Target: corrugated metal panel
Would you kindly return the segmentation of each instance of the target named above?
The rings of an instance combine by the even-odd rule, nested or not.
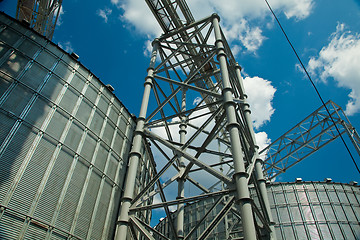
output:
[[[93,212],[96,199],[98,193],[99,185],[100,187],[101,176],[96,173],[97,172],[92,171],[87,187],[86,192],[84,199],[82,199],[83,204],[81,206],[80,212],[76,225],[75,230],[75,234],[85,239],[86,238],[88,229],[89,229],[91,217]]]
[[[56,147],[54,144],[42,138],[39,143],[24,172],[16,189],[9,203],[9,208],[16,209],[22,213],[26,214],[30,211],[30,207],[37,191],[42,178],[48,165],[52,155]]]
[[[18,239],[18,236],[22,227],[24,220],[21,216],[18,215],[13,213],[5,212],[1,219],[0,226],[1,231],[0,232],[0,236],[4,239]]]
[[[112,235],[114,231],[123,182],[125,177],[129,151],[135,122],[119,100],[94,76],[84,67],[55,45],[32,31],[0,14],[0,20],[6,25],[4,30],[0,32],[0,43],[3,47],[0,54],[0,163],[0,205],[6,208],[0,210],[0,239],[16,239],[21,236],[27,239],[84,239],[88,237],[92,239],[104,239]],[[143,173],[140,183],[147,180],[147,174]]]
[[[73,174],[68,188],[64,199],[61,205],[61,207],[55,226],[56,226],[67,231],[70,231],[78,202],[80,198],[81,191],[84,183],[87,171],[87,167],[82,162],[78,161],[76,165],[74,174]]]
[[[45,187],[40,198],[34,214],[34,217],[41,219],[46,222],[51,223],[56,208],[59,203],[58,202],[61,194],[74,157],[72,154],[66,151],[61,151],[58,156],[56,160],[55,164],[49,178],[46,183]]]
[[[104,226],[106,219],[109,206],[110,198],[106,196],[111,196],[112,186],[110,182],[104,181],[104,184],[100,199],[99,205],[96,213],[96,217],[99,221],[93,225],[93,231],[92,229],[91,239],[101,239],[104,228]]]
[[[4,181],[1,182],[1,186],[0,197],[1,203],[3,206],[4,202],[4,198],[8,197],[7,195],[13,182],[15,177],[17,174],[22,163],[35,139],[36,135],[31,129],[26,126],[22,125],[18,131],[9,133],[14,135],[11,140],[1,154],[1,161],[0,168],[2,168],[5,175],[3,177]],[[7,200],[5,204],[9,201]]]

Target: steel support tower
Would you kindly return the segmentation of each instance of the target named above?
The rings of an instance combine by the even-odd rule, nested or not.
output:
[[[195,22],[184,0],[145,0],[165,34],[154,40],[150,64],[144,86],[144,94],[135,132],[126,181],[118,219],[115,239],[136,238],[142,236],[148,239],[170,239],[137,217],[144,210],[164,208],[169,222],[171,239],[206,239],[224,218],[226,230],[234,228],[226,221],[226,215],[230,212],[240,220],[243,239],[276,239],[266,188],[266,181],[271,180],[339,136],[338,132],[333,128],[336,123],[341,128],[340,134],[347,133],[359,154],[359,136],[339,107],[331,102],[326,103],[335,122],[331,121],[323,106],[281,137],[260,153],[266,160],[261,160],[253,129],[250,109],[244,89],[240,66],[235,60],[219,24],[220,16],[214,15]],[[144,139],[151,142],[158,171],[150,182],[138,195],[134,196],[135,177],[141,156],[140,149]],[[184,232],[184,204],[192,203],[205,198],[212,198],[214,203],[206,212],[201,220],[190,231]],[[256,189],[258,205],[250,198],[249,187]],[[210,223],[204,219],[215,209],[220,209],[215,217]],[[160,203],[146,204],[153,197],[160,199]],[[175,213],[170,211],[172,206],[178,207]],[[195,237],[195,232],[201,228],[200,234]],[[197,190],[187,191],[185,187]],[[176,187],[177,194],[172,191]]]
[[[341,135],[347,135],[354,148],[354,152],[360,157],[360,137],[356,130],[352,125],[340,106],[339,106],[330,100],[326,104],[326,109],[324,105],[317,109],[312,113],[265,148],[259,152],[264,159],[264,172],[268,180],[274,181],[279,174],[283,173],[288,169],[314,153],[323,147],[332,142]],[[338,127],[339,133],[336,129],[335,125]],[[332,116],[333,121],[331,120],[330,115]]]
[[[172,219],[169,207],[173,205],[177,206],[175,221],[170,223],[172,232],[171,239],[189,239],[204,220],[200,222],[185,236],[184,231],[183,204],[189,203],[205,198],[214,198],[214,205],[208,212],[217,207],[222,207],[219,213],[204,229],[198,239],[205,239],[230,211],[237,215],[241,220],[244,239],[259,239],[265,236],[274,238],[269,204],[267,196],[264,176],[252,125],[249,106],[242,82],[241,69],[234,58],[219,24],[220,17],[215,14],[199,21],[194,21],[184,1],[147,1],[165,34],[154,40],[150,65],[148,70],[140,113],[137,122],[125,185],[125,192],[122,199],[115,239],[126,239],[128,232],[135,236],[139,232],[148,239],[153,239],[153,234],[166,239],[162,234],[139,220],[135,215],[143,209],[164,208],[168,218]],[[157,163],[158,173],[153,179],[137,196],[133,195],[137,168],[141,155],[139,151],[144,138],[151,143],[156,150],[155,159],[166,161]],[[249,194],[249,185],[257,187],[262,207],[255,206]],[[178,193],[176,199],[168,200],[167,189],[174,187],[177,183]],[[185,181],[198,190],[194,194],[185,196]],[[145,205],[146,200],[157,195],[162,202],[157,204]],[[210,186],[220,181],[223,187],[219,189]],[[149,98],[153,95],[153,102]],[[201,99],[195,103],[194,99]]]
[[[51,40],[53,36],[55,27],[58,20],[61,8],[62,0],[18,0],[17,6],[16,17],[19,21],[23,21],[27,22],[30,26],[32,28],[39,33]]]

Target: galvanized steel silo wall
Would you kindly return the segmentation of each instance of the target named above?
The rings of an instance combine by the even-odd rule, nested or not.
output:
[[[113,234],[127,163],[127,154],[129,150],[135,121],[117,98],[87,69],[56,45],[4,14],[0,14],[0,196],[0,239],[65,239],[69,237],[84,239],[107,239]]]
[[[317,240],[339,239],[356,240],[360,239],[360,187],[353,184],[347,184],[328,182],[297,182],[295,183],[271,183],[267,184],[267,188],[271,209],[275,222],[275,231],[278,240],[283,239],[306,240],[310,239]],[[232,209],[210,234],[207,239],[221,240],[222,239],[243,239],[242,229],[240,214],[237,209]],[[211,198],[186,205],[185,210],[185,233],[188,234],[200,221],[214,203],[214,199]],[[224,204],[220,203],[211,212],[200,225],[198,230],[193,232],[189,239],[197,239],[206,228],[205,224],[209,224],[221,210]],[[170,224],[166,217],[157,225],[156,229],[167,236],[171,236]],[[255,194],[255,189],[252,187],[251,191],[254,200],[254,204],[259,208],[261,208]],[[260,239],[270,239],[265,234]],[[175,212],[172,216],[177,216]]]

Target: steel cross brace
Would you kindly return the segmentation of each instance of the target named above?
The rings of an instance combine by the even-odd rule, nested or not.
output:
[[[264,171],[267,175],[268,179],[272,179],[284,172],[289,168],[293,166],[340,136],[336,130],[334,124],[330,119],[326,112],[324,112],[324,107],[322,106],[315,111],[270,145],[261,151],[260,154],[267,152],[266,158],[264,162]],[[336,125],[340,128],[341,134],[348,133],[349,137],[358,153],[360,155],[359,145],[354,139],[359,138],[355,130],[351,134],[350,129],[354,129],[350,123],[345,114],[340,107],[331,101],[328,101],[326,104],[330,110]],[[307,149],[309,151],[304,151],[303,149]]]

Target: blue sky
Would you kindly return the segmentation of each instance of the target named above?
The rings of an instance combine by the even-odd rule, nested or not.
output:
[[[271,15],[263,0],[249,1],[240,0],[212,1],[191,0],[187,2],[196,20],[209,15],[213,12],[218,12],[221,18],[221,23],[238,61],[243,68],[247,91],[258,132],[264,132],[267,139],[274,140],[319,107],[321,103],[310,83],[299,68],[297,60]],[[149,62],[148,50],[149,42],[161,32],[144,0],[113,0],[97,1],[63,0],[63,12],[53,38],[54,42],[70,52],[74,51],[80,56],[79,60],[106,84],[114,86],[116,95],[130,111],[138,115],[142,96],[144,79]],[[325,101],[331,99],[345,109],[352,124],[360,131],[360,0],[337,1],[333,0],[268,0],[279,18],[322,95]],[[279,181],[292,181],[298,176],[307,181],[321,181],[328,176],[337,182],[360,181],[360,175],[356,170],[342,143],[338,140],[308,158],[279,177]],[[16,0],[3,0],[0,4],[0,9],[15,18]],[[360,166],[360,157],[353,151],[356,161]]]

